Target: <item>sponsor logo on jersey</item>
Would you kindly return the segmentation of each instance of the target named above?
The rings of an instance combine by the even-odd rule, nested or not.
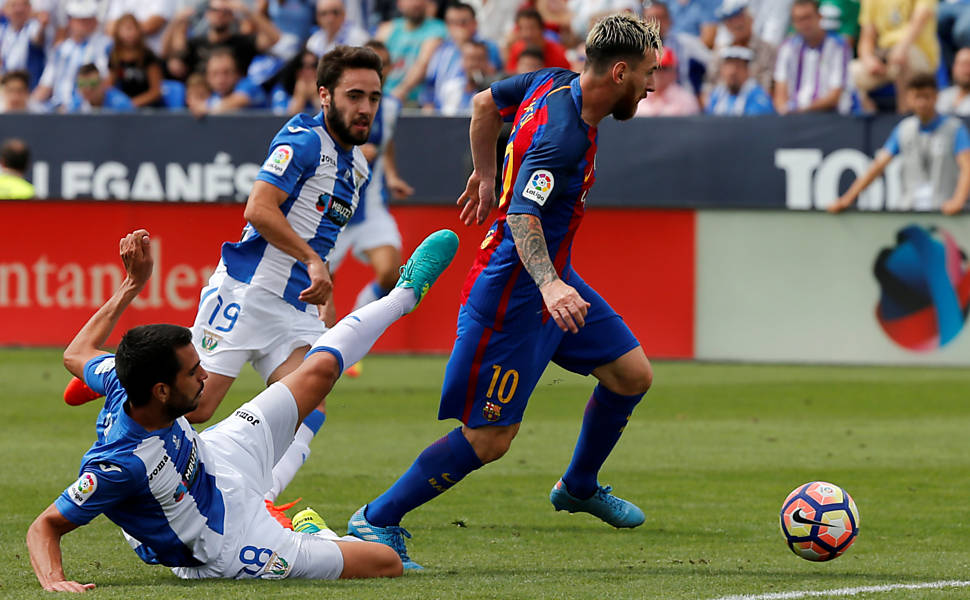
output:
[[[155,476],[159,474],[164,466],[168,463],[169,459],[169,455],[166,453],[153,470],[149,475],[148,480],[150,483],[154,478]]]
[[[292,159],[293,155],[293,151],[290,145],[281,145],[276,147],[263,165],[263,170],[278,176],[282,176]]]
[[[340,227],[345,226],[349,221],[353,215],[354,210],[352,203],[341,199],[329,194],[321,194],[318,198],[316,205],[317,210],[321,212],[332,222]]]
[[[115,357],[104,359],[104,360],[97,365],[94,372],[99,375],[107,372],[115,368]]]
[[[325,165],[330,165],[336,167],[336,160],[328,154],[322,154],[321,157],[320,164]]]
[[[99,468],[104,472],[121,472],[122,470],[121,468],[115,465],[100,463]]]
[[[554,187],[554,176],[550,171],[541,169],[533,172],[531,177],[523,192],[524,197],[533,201],[540,206],[544,206],[550,195]]]
[[[214,352],[222,338],[221,336],[207,329],[203,329],[203,333],[201,341],[201,347],[206,353],[210,353]]]
[[[486,402],[483,408],[483,415],[486,420],[490,422],[497,421],[501,416],[501,405],[496,404],[491,402]]]
[[[80,506],[95,493],[98,484],[96,476],[92,473],[84,472],[70,489],[70,494],[71,498],[76,505]]]
[[[260,420],[250,412],[240,409],[233,414],[236,416],[248,422],[252,425],[255,426],[259,424]]]
[[[290,133],[309,132],[310,130],[306,128],[297,126],[288,126],[287,128]]]

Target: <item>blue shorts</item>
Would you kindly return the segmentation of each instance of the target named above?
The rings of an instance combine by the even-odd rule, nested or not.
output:
[[[640,344],[622,319],[596,292],[577,276],[573,274],[569,282],[590,305],[584,326],[575,334],[563,332],[550,317],[538,328],[523,331],[514,328],[498,331],[480,323],[462,306],[459,312],[456,341],[446,369],[438,416],[440,420],[455,418],[472,428],[490,425],[512,425],[520,422],[532,392],[550,360],[567,370],[587,376],[595,369],[617,359]]]

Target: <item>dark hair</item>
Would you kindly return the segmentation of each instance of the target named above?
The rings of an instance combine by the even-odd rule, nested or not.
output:
[[[542,48],[535,46],[528,46],[521,52],[518,58],[520,60],[524,57],[529,57],[537,59],[544,63],[545,59],[544,53]]]
[[[109,64],[116,65],[120,64],[120,54],[122,47],[120,36],[120,26],[123,21],[131,21],[139,32],[139,36],[135,44],[135,49],[137,53],[139,62],[143,61],[145,56],[150,52],[146,43],[143,28],[135,16],[131,13],[125,13],[116,19],[114,31],[112,49],[109,55]]]
[[[228,56],[232,61],[232,63],[237,74],[240,74],[240,66],[236,56],[232,48],[224,45],[220,45],[213,48],[210,52],[206,60],[206,65],[215,58],[222,56]]]
[[[29,75],[27,71],[23,70],[14,70],[6,73],[0,77],[0,85],[7,85],[10,81],[18,80],[22,82],[25,86],[29,87]]]
[[[152,324],[133,328],[125,333],[116,351],[116,371],[119,380],[126,391],[132,406],[142,406],[150,401],[153,387],[158,383],[173,385],[181,366],[175,351],[192,343],[192,335],[190,330],[184,327],[168,324]]]
[[[310,50],[304,48],[291,59],[287,62],[278,75],[279,82],[285,91],[292,95],[305,58],[309,56],[313,57],[314,61],[318,61],[316,55]]]
[[[386,44],[379,40],[375,39],[371,39],[363,44],[363,47],[370,48],[376,51],[380,50],[384,51],[388,51]]]
[[[77,74],[79,76],[85,76],[93,74],[96,74],[100,76],[100,72],[97,66],[93,63],[88,63],[83,65],[78,69]]]
[[[911,90],[929,89],[938,90],[938,84],[935,75],[927,73],[917,73],[907,82],[906,89]]]
[[[30,158],[30,151],[28,146],[23,140],[12,138],[4,141],[0,147],[0,166],[2,166],[21,173],[26,171]]]
[[[815,12],[819,12],[820,8],[819,7],[819,0],[794,0],[792,6],[804,6],[809,5],[814,8]]]
[[[317,71],[317,87],[324,87],[332,93],[346,69],[368,69],[376,71],[383,85],[382,69],[383,65],[381,59],[374,50],[368,47],[354,47],[343,45],[339,45],[324,55],[320,60]]]
[[[450,10],[463,10],[468,12],[474,20],[476,17],[476,13],[474,7],[469,4],[463,2],[457,1],[449,2],[445,7],[445,11]]]
[[[535,20],[541,28],[545,28],[545,22],[539,11],[533,8],[524,8],[519,10],[518,10],[515,16],[515,23],[518,23],[519,20],[523,18]]]

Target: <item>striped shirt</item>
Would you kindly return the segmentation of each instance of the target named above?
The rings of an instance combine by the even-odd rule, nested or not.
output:
[[[296,115],[275,136],[270,146],[270,154],[255,178],[273,185],[289,195],[280,208],[294,232],[307,242],[324,259],[333,247],[338,234],[349,221],[357,207],[360,191],[369,177],[369,168],[359,146],[346,151],[336,143],[324,126],[324,116],[321,111],[316,116]],[[225,269],[229,276],[241,282],[264,288],[300,310],[315,313],[317,308],[299,300],[299,293],[311,284],[304,264],[266,241],[252,224],[246,224],[240,242],[223,244],[219,269]]]
[[[0,74],[16,70],[26,70],[30,75],[30,87],[34,86],[38,80],[44,67],[44,48],[33,43],[40,29],[39,21],[32,19],[19,29],[15,29],[12,24],[6,21],[0,21]]]
[[[63,516],[76,525],[85,525],[102,512],[123,530],[127,541],[145,563],[170,566],[199,566],[217,557],[222,547],[225,525],[226,504],[211,469],[206,467],[211,462],[202,439],[182,416],[170,426],[149,432],[128,416],[124,408],[128,396],[117,377],[114,355],[101,355],[85,364],[84,377],[87,386],[107,397],[97,420],[97,440],[83,457],[78,480],[69,486],[55,501],[55,506]]]
[[[732,94],[725,84],[719,84],[711,93],[706,112],[708,114],[720,116],[746,116],[770,114],[775,113],[772,103],[766,92],[758,84],[754,79],[749,79],[741,87],[737,95]]]
[[[421,100],[421,104],[434,104],[437,109],[441,110],[444,104],[443,100],[453,94],[454,80],[460,80],[463,88],[467,79],[462,63],[461,50],[450,38],[439,46],[432,55],[427,68],[424,89]],[[501,70],[503,65],[498,47],[492,41],[479,39],[476,35],[475,40],[485,44],[490,61],[497,71]]]
[[[328,36],[326,31],[322,29],[318,29],[307,38],[306,49],[314,53],[317,57],[321,57],[328,52],[332,50],[338,45],[361,46],[368,41],[370,37],[365,30],[346,20],[343,25],[332,38]]]
[[[69,104],[74,93],[76,76],[79,69],[83,64],[94,63],[103,74],[108,74],[108,57],[112,42],[111,38],[98,32],[80,42],[68,37],[55,47],[40,80],[40,84],[52,88],[53,92],[50,104],[54,107]]]
[[[848,83],[848,66],[852,53],[840,35],[827,33],[819,46],[813,48],[799,35],[790,35],[780,47],[774,73],[774,81],[785,83],[788,91],[788,105],[790,110],[802,109],[837,89],[845,90]],[[845,103],[839,103],[840,112],[846,112],[849,107]]]

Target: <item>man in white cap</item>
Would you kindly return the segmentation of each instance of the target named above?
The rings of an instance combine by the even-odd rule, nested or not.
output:
[[[724,0],[716,12],[717,17],[728,33],[726,41],[716,47],[718,51],[730,46],[748,48],[752,54],[748,67],[751,75],[765,91],[771,91],[773,74],[777,53],[777,47],[756,34],[754,30],[754,21],[748,6],[748,0]],[[708,72],[708,83],[712,84],[720,75],[720,51]]]
[[[83,65],[91,63],[96,65],[104,75],[108,72],[108,54],[112,42],[111,38],[98,31],[99,24],[97,17],[99,6],[97,0],[68,0],[65,9],[69,18],[68,31],[70,36],[55,47],[47,62],[39,83],[33,93],[33,99],[38,102],[47,103],[52,109],[67,105],[71,101],[79,68]]]
[[[751,49],[741,46],[729,46],[718,52],[721,63],[719,73],[719,83],[711,92],[706,107],[706,114],[725,116],[745,116],[771,114],[775,113],[770,97],[754,78],[750,74],[749,65],[754,57]]]

